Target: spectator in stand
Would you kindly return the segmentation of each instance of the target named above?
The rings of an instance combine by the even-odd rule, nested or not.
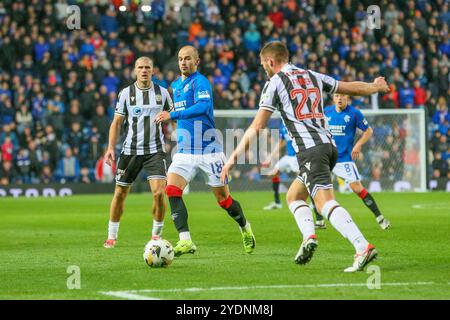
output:
[[[57,175],[59,179],[59,182],[63,183],[68,182],[78,182],[80,174],[80,165],[78,159],[72,155],[72,150],[69,146],[65,151],[64,157],[59,160],[58,165],[57,171]]]
[[[13,160],[13,149],[14,151],[13,145],[11,139],[10,135],[6,136],[4,141],[2,145],[1,146],[1,158],[2,162],[11,161]]]
[[[414,83],[414,107],[419,108],[424,108],[425,106],[427,95],[426,91],[423,87],[422,88],[419,80],[415,80]]]

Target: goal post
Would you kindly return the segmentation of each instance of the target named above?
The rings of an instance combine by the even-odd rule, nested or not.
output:
[[[373,136],[363,147],[360,159],[356,161],[363,183],[371,192],[384,191],[407,191],[422,192],[427,190],[427,177],[426,122],[425,109],[390,109],[388,110],[361,110],[374,132]],[[240,138],[236,132],[240,133],[248,127],[256,114],[257,110],[214,110],[216,128],[220,130],[227,143],[223,142],[226,155],[230,155]],[[234,178],[240,189],[247,190],[257,189],[257,185],[264,181],[270,181],[268,176],[261,173],[261,162],[265,160],[262,154],[259,150],[256,154],[247,155],[247,163],[236,167],[239,172],[238,176]],[[268,128],[273,129],[278,129],[281,122],[280,114],[276,112],[269,121]],[[273,133],[271,138],[267,139],[269,146],[265,148],[268,154],[271,150],[275,141]],[[228,143],[230,134],[236,134],[232,138],[233,144]]]

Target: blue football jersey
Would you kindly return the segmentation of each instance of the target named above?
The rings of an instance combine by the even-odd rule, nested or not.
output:
[[[292,139],[289,134],[287,129],[284,124],[281,124],[280,129],[280,137],[281,139],[286,141],[287,143],[286,148],[286,152],[288,156],[295,156],[296,154],[292,144]]]
[[[213,98],[211,86],[207,78],[197,71],[183,80],[181,76],[170,85],[173,91],[174,109],[170,114],[172,119],[177,121],[177,134],[178,148],[177,152],[189,154],[201,154],[223,152],[222,144],[218,138],[217,132],[215,129],[215,124],[213,110]]]
[[[336,111],[335,105],[324,108],[325,116],[328,122],[329,129],[336,143],[338,151],[338,162],[352,162],[351,153],[353,148],[356,128],[366,131],[369,127],[368,123],[361,111],[352,106],[348,106],[341,112]]]

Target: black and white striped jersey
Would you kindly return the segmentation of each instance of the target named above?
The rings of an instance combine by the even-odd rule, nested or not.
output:
[[[171,111],[173,104],[170,95],[166,89],[152,82],[149,89],[140,89],[136,82],[122,90],[119,94],[115,110],[115,114],[126,117],[127,124],[127,128],[123,145],[122,153],[126,155],[142,155],[153,154],[159,152],[165,152],[164,143],[164,139],[161,124],[156,124],[155,119],[157,114],[162,111]]]
[[[297,153],[315,146],[327,143],[335,144],[329,131],[327,122],[324,116],[323,95],[324,91],[331,94],[336,92],[338,82],[329,76],[309,70],[305,70],[297,67],[291,64],[285,64],[280,72],[271,77],[264,87],[260,99],[259,108],[273,112],[279,110],[283,121],[290,134],[293,141],[293,147]]]

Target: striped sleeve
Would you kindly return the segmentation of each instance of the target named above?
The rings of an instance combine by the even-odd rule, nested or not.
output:
[[[331,77],[327,75],[310,70],[308,70],[309,72],[315,76],[318,80],[322,82],[323,91],[327,92],[328,93],[333,94],[337,91],[338,81]]]
[[[168,112],[172,111],[173,107],[173,103],[170,94],[167,89],[163,88],[162,88],[164,103],[163,107],[163,111],[168,111]]]
[[[277,108],[276,97],[278,96],[275,81],[271,81],[269,80],[265,85],[262,91],[259,104],[259,109],[268,110],[266,111],[274,112]]]
[[[115,114],[118,114],[124,116],[126,115],[126,107],[127,109],[126,102],[126,92],[127,92],[126,88],[121,91],[120,92],[118,96],[116,105],[115,110]]]

